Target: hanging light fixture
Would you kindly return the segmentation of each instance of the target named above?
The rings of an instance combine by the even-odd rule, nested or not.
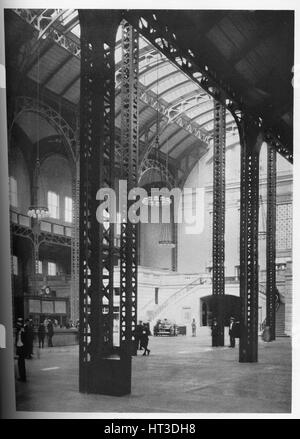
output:
[[[156,134],[154,148],[154,162],[159,164],[159,151],[160,147],[159,138],[159,102],[158,83],[159,79],[158,70],[159,66],[158,65],[158,61],[159,53],[157,53],[156,74],[157,74],[156,83],[157,112],[156,115]],[[154,195],[150,194],[148,197],[143,198],[142,203],[149,206],[157,206],[155,207],[170,205],[171,201],[170,197],[163,195]],[[155,181],[156,175],[156,170],[154,169],[150,179],[150,182],[148,190],[151,194],[151,189],[150,185],[155,188],[156,189],[160,189],[166,186],[164,183],[167,179],[167,169],[164,173],[163,168],[159,167],[160,181]]]
[[[27,214],[30,217],[35,219],[39,221],[45,217],[49,216],[49,210],[47,206],[41,205],[38,202],[38,194],[39,184],[40,170],[39,147],[39,139],[40,135],[39,128],[39,119],[37,125],[37,140],[36,157],[34,173],[33,180],[33,204],[29,206]],[[37,101],[39,104],[39,53],[38,51],[37,72]]]
[[[34,201],[33,205],[29,206],[27,214],[30,217],[38,220],[38,221],[43,219],[44,218],[49,216],[49,211],[48,207],[39,204],[37,199],[38,197],[38,191],[39,187],[38,184],[40,173],[40,164],[38,152],[37,153],[37,156],[35,165],[34,178]],[[38,147],[37,146],[37,152],[38,151]],[[39,144],[39,139],[38,142]]]
[[[171,204],[171,198],[169,197],[164,197],[168,199],[170,207],[169,206],[170,212],[170,222],[166,223],[162,223],[160,236],[159,243],[160,246],[166,248],[175,248],[174,236],[173,235],[174,219],[173,204]],[[168,140],[167,138],[167,142],[166,163],[166,170],[168,170]]]
[[[172,234],[172,227],[171,223],[163,223],[162,225],[160,238],[159,243],[159,245],[165,248],[175,248],[176,245],[175,244]]]

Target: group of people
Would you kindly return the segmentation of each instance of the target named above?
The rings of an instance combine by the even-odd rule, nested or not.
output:
[[[229,325],[229,329],[228,334],[229,332],[230,343],[229,347],[234,348],[235,346],[235,339],[240,337],[240,323],[234,317],[230,317]],[[212,346],[218,346],[219,328],[217,318],[214,317],[212,321],[211,331],[212,335]]]
[[[54,333],[54,325],[51,319],[45,319],[44,322],[40,322],[39,326],[38,327],[38,338],[39,348],[44,348],[44,341],[47,333],[48,348],[49,347],[53,347],[53,343],[52,340]]]
[[[16,336],[15,340],[16,354],[18,358],[18,366],[19,376],[18,380],[21,381],[26,382],[26,374],[25,359],[32,359],[33,353],[33,344],[35,335],[34,332],[34,324],[32,318],[27,318],[23,323],[23,318],[19,317],[16,323]],[[54,334],[54,327],[53,323],[51,319],[46,319],[38,325],[38,338],[39,348],[44,348],[44,341],[47,333],[48,343],[48,347],[53,347],[52,338]]]
[[[139,321],[139,323],[136,327],[135,335],[136,349],[139,350],[144,350],[143,354],[141,355],[145,356],[150,354],[150,350],[148,348],[149,339],[149,335],[151,335],[149,327],[150,326],[146,323],[141,322],[143,321]]]

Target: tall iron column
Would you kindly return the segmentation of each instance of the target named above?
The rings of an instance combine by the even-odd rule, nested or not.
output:
[[[71,319],[75,324],[79,317],[79,205],[80,183],[80,179],[79,154],[76,154],[75,169],[75,175],[72,180],[72,191],[73,209],[72,213],[73,223],[72,233],[71,250],[71,284],[70,307],[70,311]]]
[[[135,332],[137,321],[137,283],[138,247],[137,249],[138,235],[137,224],[132,223],[127,217],[127,211],[134,202],[134,200],[128,200],[128,192],[137,187],[138,157],[138,78],[139,56],[138,33],[128,22],[122,21],[122,73],[121,96],[121,136],[122,158],[121,172],[122,178],[127,181],[127,192],[122,199],[124,202],[122,206],[121,219],[120,264],[120,338],[121,355],[137,354],[137,347],[135,341]]]
[[[241,152],[241,176],[240,223],[240,288],[241,308],[240,331],[239,362],[257,362],[258,340],[258,226],[259,204],[259,155],[263,137],[260,131],[259,125],[248,119],[247,116],[242,115],[241,119],[237,122],[240,134]]]
[[[266,315],[266,324],[270,329],[270,341],[275,340],[276,326],[276,271],[275,267],[276,253],[276,151],[274,147],[268,144],[267,163],[267,205],[266,232],[267,230],[266,239]]]
[[[223,104],[214,100],[214,149],[213,172],[213,243],[212,251],[213,269],[213,288],[212,292],[215,300],[213,302],[213,317],[217,318],[218,328],[217,346],[224,346],[224,312],[223,308],[224,304],[224,292],[225,288],[224,271],[225,245],[225,241],[224,237],[225,233],[225,155],[226,133],[226,109]]]
[[[131,355],[121,355],[113,344],[113,320],[114,222],[107,220],[98,222],[96,215],[97,209],[100,203],[97,199],[97,194],[100,188],[114,188],[115,170],[114,150],[115,146],[114,132],[115,114],[115,41],[117,29],[121,18],[118,10],[79,10],[79,17],[81,28],[81,80],[80,113],[80,224],[79,235],[80,253],[79,257],[80,321],[80,362],[79,377],[80,391],[113,395],[123,395],[131,392]]]

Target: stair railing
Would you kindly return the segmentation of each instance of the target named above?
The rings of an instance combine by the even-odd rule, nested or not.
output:
[[[202,275],[189,283],[172,294],[159,306],[155,309],[152,316],[152,320],[156,317],[165,309],[166,309],[170,302],[173,302],[177,300],[187,292],[188,292],[196,286],[201,285],[205,283]]]

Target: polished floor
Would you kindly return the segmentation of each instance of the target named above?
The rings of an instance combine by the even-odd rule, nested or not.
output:
[[[291,413],[291,338],[278,338],[275,342],[267,343],[259,340],[259,363],[244,364],[238,363],[238,345],[235,349],[227,348],[212,348],[208,328],[201,328],[195,337],[188,336],[168,337],[151,337],[149,345],[151,352],[149,358],[139,355],[133,358],[132,367],[132,391],[130,395],[121,397],[81,394],[78,390],[78,346],[35,349],[34,359],[26,361],[28,383],[16,382],[17,410],[23,412],[33,411],[46,412],[153,413]]]

